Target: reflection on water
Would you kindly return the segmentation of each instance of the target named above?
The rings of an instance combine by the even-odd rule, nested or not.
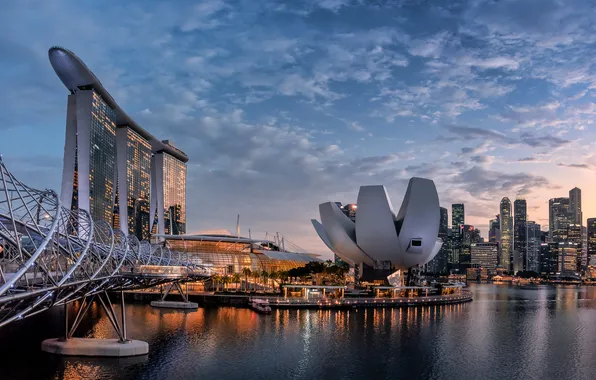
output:
[[[285,378],[294,379],[457,379],[591,379],[596,370],[596,288],[534,286],[530,287],[513,287],[505,285],[471,285],[476,300],[467,304],[396,309],[306,310],[278,310],[267,316],[257,314],[248,309],[211,308],[190,312],[155,309],[143,304],[130,305],[127,309],[129,336],[150,342],[150,355],[141,357],[121,359],[63,358],[39,352],[39,342],[45,338],[58,336],[62,327],[61,310],[54,310],[0,330],[0,379],[64,379],[195,379],[199,378],[242,379]],[[80,335],[92,337],[115,337],[110,323],[98,307],[91,310],[95,323],[86,320],[80,328]]]

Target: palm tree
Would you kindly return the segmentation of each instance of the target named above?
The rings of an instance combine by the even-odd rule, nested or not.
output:
[[[226,291],[227,289],[226,285],[231,283],[231,277],[229,275],[225,275],[222,280],[223,286],[223,291]]]
[[[280,279],[281,277],[280,273],[282,273],[278,271],[274,271],[272,272],[271,272],[270,276],[269,276],[272,281],[272,288],[275,293],[275,280]]]
[[[256,271],[252,273],[254,282],[254,291],[258,290],[257,289],[257,287],[258,281],[260,277],[260,272],[258,271]]]
[[[238,273],[234,273],[232,276],[232,281],[233,283],[238,285],[240,283],[241,279],[241,275]],[[238,288],[238,286],[236,286],[236,291]]]
[[[217,293],[218,289],[218,284],[221,280],[221,275],[217,274],[216,274],[212,276],[212,282],[215,283],[215,290]]]
[[[244,290],[248,290],[248,279],[251,275],[251,271],[250,268],[246,267],[242,269],[242,272],[245,277],[245,285],[246,289]]]
[[[263,283],[265,288],[267,287],[268,277],[269,279],[269,273],[265,270],[263,270],[261,274],[261,275],[263,279]]]

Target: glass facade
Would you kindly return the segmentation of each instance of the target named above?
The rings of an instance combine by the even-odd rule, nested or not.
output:
[[[127,207],[128,229],[129,234],[135,235],[140,240],[149,240],[150,190],[150,185],[151,145],[147,140],[130,128],[127,128],[127,155],[126,176],[127,192],[126,197]]]
[[[307,263],[315,260],[307,255],[295,253],[271,251],[263,249],[254,249],[252,244],[248,243],[205,241],[177,240],[167,240],[170,249],[174,251],[186,252],[194,259],[198,262],[213,265],[212,272],[224,275],[237,273],[242,274],[244,269],[247,268],[252,272],[260,272],[265,271],[269,273],[279,271],[284,271],[303,266]]]
[[[496,269],[498,264],[498,243],[475,243],[471,245],[471,263],[473,267],[478,267],[486,269],[490,274],[496,273]]]
[[[500,265],[506,270],[512,270],[511,265],[513,250],[513,223],[511,205],[509,198],[505,197],[501,200],[500,207],[500,226],[501,250]]]
[[[558,272],[562,273],[577,272],[577,258],[581,251],[576,243],[564,242],[558,244]]]
[[[567,228],[570,223],[569,210],[569,198],[563,197],[553,198],[549,200],[549,227],[550,239],[555,242],[563,241],[567,239]]]
[[[163,157],[164,205],[165,229],[166,234],[178,235],[186,233],[186,164],[174,157],[166,153],[162,153]]]
[[[527,253],[526,249],[527,241],[527,233],[526,229],[527,217],[527,203],[525,199],[516,199],[514,202],[514,244],[513,248],[517,253],[519,258],[522,262],[522,267],[524,270],[527,269]]]
[[[89,164],[89,190],[90,212],[91,216],[94,221],[104,221],[111,223],[113,218],[114,198],[114,184],[116,160],[116,156],[115,113],[94,90],[91,107],[91,120],[89,128],[90,137]]]

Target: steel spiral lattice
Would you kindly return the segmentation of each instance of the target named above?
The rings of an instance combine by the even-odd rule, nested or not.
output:
[[[143,276],[142,266],[185,267],[183,281],[210,275],[208,268],[192,263],[188,254],[170,251],[165,245],[152,245],[145,241],[141,242],[134,236],[128,236],[104,222],[93,222],[88,212],[84,210],[69,210],[61,206],[58,194],[51,190],[39,190],[31,188],[16,179],[0,159],[0,326],[36,314],[56,305],[62,305],[106,290],[143,288],[170,281],[172,277],[162,276],[155,272],[150,276]]]

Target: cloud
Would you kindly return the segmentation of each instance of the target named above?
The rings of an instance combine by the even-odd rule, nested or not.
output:
[[[465,140],[480,140],[496,142],[513,146],[521,144],[534,148],[542,147],[559,148],[569,144],[572,141],[551,135],[537,135],[528,131],[522,133],[518,136],[509,136],[495,130],[457,125],[449,125],[445,128],[460,139]],[[469,153],[468,149],[464,148],[461,153]]]
[[[592,169],[592,167],[590,165],[586,164],[570,164],[558,163],[557,166],[573,168],[580,169]]]
[[[455,176],[454,181],[463,184],[463,188],[473,197],[490,198],[501,195],[510,194],[514,194],[518,196],[526,195],[541,188],[547,188],[552,185],[545,177],[533,175],[528,173],[506,173],[484,169],[478,166],[474,166],[468,170],[462,172]]]

